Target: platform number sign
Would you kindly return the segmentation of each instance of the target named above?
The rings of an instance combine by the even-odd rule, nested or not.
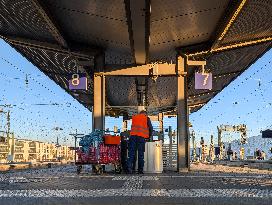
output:
[[[212,88],[212,73],[195,73],[195,89],[204,89],[211,90]]]
[[[69,89],[72,90],[87,90],[87,78],[86,74],[82,73],[73,73],[75,74],[70,74],[69,79]]]

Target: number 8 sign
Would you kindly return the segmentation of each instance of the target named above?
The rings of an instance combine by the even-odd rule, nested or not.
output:
[[[206,89],[211,90],[212,88],[212,73],[195,73],[195,89]]]
[[[72,90],[87,90],[87,79],[86,74],[82,73],[76,73],[74,74],[70,74],[69,77],[69,89]]]
[[[72,77],[71,82],[73,86],[78,86],[80,83],[79,74],[73,74]]]

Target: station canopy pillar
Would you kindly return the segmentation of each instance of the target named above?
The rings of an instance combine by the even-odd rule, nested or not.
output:
[[[189,130],[189,126],[187,99],[187,81],[186,77],[187,67],[187,60],[186,56],[178,56],[177,63],[177,72],[178,70],[177,79],[177,133],[178,149],[177,170],[179,172],[188,172],[189,170],[189,135],[188,137]]]
[[[163,113],[159,113],[158,116],[159,126],[159,130],[162,134],[163,132]]]
[[[93,125],[92,127],[94,131],[94,129],[105,130],[105,76],[103,75],[94,75],[94,93],[93,100],[94,98],[93,113]],[[95,61],[94,63],[96,72],[103,72],[104,70],[104,54],[103,56],[102,54],[95,57]]]

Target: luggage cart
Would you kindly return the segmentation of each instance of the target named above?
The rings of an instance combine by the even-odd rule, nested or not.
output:
[[[77,173],[80,174],[84,165],[92,165],[92,171],[97,174],[102,174],[105,170],[105,166],[110,164],[114,165],[114,173],[121,173],[121,147],[120,145],[121,141],[121,137],[114,134],[110,135],[108,131],[106,135],[104,131],[96,130],[89,135],[86,135],[82,137],[79,143],[80,147],[76,151],[78,158],[76,162],[77,169]]]

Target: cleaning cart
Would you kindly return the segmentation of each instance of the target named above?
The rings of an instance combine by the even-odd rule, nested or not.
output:
[[[100,130],[95,130],[90,134],[82,137],[79,143],[79,149],[77,149],[77,159],[76,163],[77,167],[77,174],[81,173],[83,165],[92,165],[92,171],[95,173],[100,174],[105,171],[104,167],[109,164],[113,165],[115,173],[121,173],[121,149],[120,145],[121,141],[121,137],[115,134],[110,134]]]

